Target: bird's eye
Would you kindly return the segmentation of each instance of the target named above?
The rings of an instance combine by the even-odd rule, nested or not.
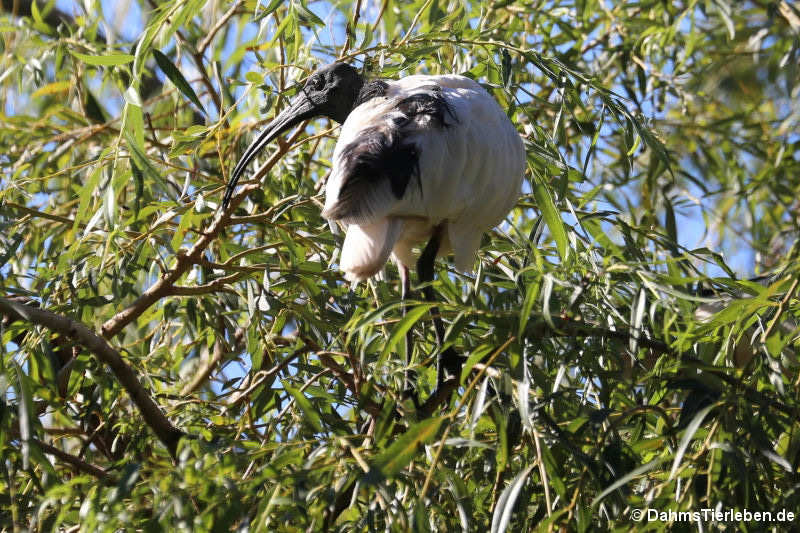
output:
[[[321,90],[324,88],[325,84],[324,78],[321,76],[313,76],[309,81],[309,85],[312,89],[317,90]]]

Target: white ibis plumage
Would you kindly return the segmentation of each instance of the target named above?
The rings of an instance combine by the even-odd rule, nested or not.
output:
[[[233,171],[222,205],[226,205],[240,176],[259,151],[281,133],[307,119],[321,116],[342,123],[327,184],[323,218],[341,223],[347,228],[339,265],[348,281],[364,280],[380,272],[390,256],[397,262],[402,281],[402,298],[408,293],[408,269],[415,263],[414,247],[427,242],[417,261],[417,273],[422,284],[433,281],[435,257],[453,252],[457,270],[470,271],[483,233],[501,222],[518,200],[525,167],[524,145],[517,131],[499,104],[476,82],[460,75],[415,75],[396,80],[365,80],[354,67],[336,62],[313,73],[288,108],[281,112],[247,149]],[[445,372],[457,373],[461,360],[451,348],[439,354],[437,385],[442,386]],[[439,347],[443,341],[444,329],[435,307],[432,311]],[[427,300],[434,301],[433,289],[427,284],[423,290]]]

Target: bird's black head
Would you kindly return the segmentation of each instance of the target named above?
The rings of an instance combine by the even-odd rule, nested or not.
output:
[[[326,117],[340,123],[344,122],[354,107],[364,82],[362,77],[355,68],[344,63],[334,63],[321,68],[309,76],[303,86],[287,108],[278,115],[246,150],[234,169],[223,199],[223,206],[227,206],[237,182],[247,166],[266,145],[279,135],[290,128],[308,119],[316,117]]]
[[[318,70],[308,77],[301,92],[315,107],[316,112],[311,116],[324,116],[342,124],[354,107],[364,81],[362,77],[354,67],[344,63],[333,63]]]

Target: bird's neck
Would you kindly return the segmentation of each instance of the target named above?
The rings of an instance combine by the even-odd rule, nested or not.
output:
[[[363,103],[374,98],[385,96],[389,85],[384,81],[379,79],[374,80],[367,80],[361,87],[353,107],[354,109]]]

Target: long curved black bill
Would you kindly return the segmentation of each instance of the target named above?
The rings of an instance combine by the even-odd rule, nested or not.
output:
[[[224,193],[222,205],[226,208],[232,196],[238,181],[247,167],[261,150],[279,135],[285,131],[315,115],[315,107],[309,98],[304,94],[299,94],[287,108],[282,111],[248,147],[236,165]]]

